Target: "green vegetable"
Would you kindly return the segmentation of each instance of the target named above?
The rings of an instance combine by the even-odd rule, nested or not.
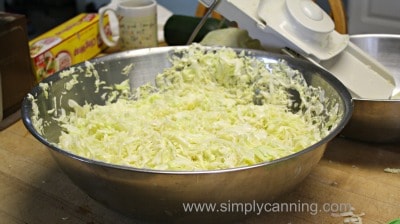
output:
[[[156,80],[157,86],[144,85],[133,91],[132,95],[104,105],[79,105],[71,101],[69,105],[75,109],[74,113],[58,118],[64,130],[60,137],[59,146],[81,156],[109,163],[158,170],[216,170],[251,165],[280,158],[297,152],[317,142],[328,133],[335,121],[337,111],[325,111],[322,104],[326,101],[320,89],[307,86],[301,74],[291,69],[284,62],[271,66],[272,72],[266,68],[264,62],[237,54],[230,47],[214,51],[207,51],[202,46],[195,44],[183,52],[183,57],[172,57],[173,66],[157,76]],[[292,101],[288,88],[297,90],[303,102],[297,112],[291,111]],[[123,90],[129,89],[128,82],[124,82],[117,88]],[[324,113],[333,113],[327,122]]]
[[[164,26],[164,38],[166,42],[169,46],[184,45],[185,46],[191,35],[199,23],[202,18],[182,15],[172,15],[166,22]],[[220,20],[213,18],[208,18],[205,23],[199,31],[194,40],[194,42],[199,42],[203,39],[205,35],[211,31],[222,28],[226,28],[227,24]]]
[[[245,30],[233,27],[221,29],[211,31],[205,35],[203,39],[201,40],[200,44],[207,46],[222,46],[236,48],[243,48],[263,50],[263,48],[260,41],[256,39],[252,39],[249,35],[247,30]]]

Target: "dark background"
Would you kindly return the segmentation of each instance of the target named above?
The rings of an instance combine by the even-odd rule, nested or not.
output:
[[[77,8],[76,4],[76,0],[13,0],[11,1],[6,1],[4,8],[6,12],[14,13],[18,14],[22,14],[26,16],[28,21],[28,32],[29,40],[39,35],[64,22],[80,13]],[[90,3],[85,6],[84,12],[97,12],[99,7],[92,3]]]

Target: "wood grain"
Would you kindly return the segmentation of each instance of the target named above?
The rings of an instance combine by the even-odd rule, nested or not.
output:
[[[385,173],[384,169],[388,167],[395,168],[400,168],[400,144],[391,144],[379,145],[353,141],[342,138],[335,138],[328,146],[323,158],[306,179],[291,193],[283,196],[277,203],[300,203],[318,205],[318,211],[299,211],[263,212],[259,215],[248,215],[245,220],[240,222],[245,224],[258,223],[343,223],[343,218],[331,216],[335,207],[323,210],[323,206],[350,205],[355,209],[354,213],[366,213],[362,218],[364,223],[386,223],[392,219],[400,217],[400,174]],[[66,177],[53,160],[47,148],[31,136],[22,123],[20,120],[0,133],[0,223],[16,224],[69,223],[80,224],[141,223],[109,210],[93,200],[78,188]]]

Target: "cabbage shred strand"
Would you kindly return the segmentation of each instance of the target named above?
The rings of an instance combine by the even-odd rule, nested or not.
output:
[[[330,114],[326,120],[326,113],[337,113],[337,111],[330,112],[324,109],[327,102],[321,89],[308,86],[300,73],[288,67],[284,61],[266,68],[265,63],[254,58],[238,54],[230,48],[211,50],[195,44],[171,58],[172,66],[166,69],[156,77],[156,87],[145,85],[134,90],[129,97],[120,97],[117,101],[103,105],[84,105],[70,104],[76,111],[60,119],[64,131],[60,137],[59,146],[83,157],[114,164],[159,170],[182,170],[187,171],[224,169],[251,165],[284,157],[299,151],[315,143],[328,134],[335,122],[336,114]],[[294,102],[287,89],[296,90],[302,102]],[[129,88],[129,83],[125,82],[126,87]],[[298,110],[293,110],[294,104]]]

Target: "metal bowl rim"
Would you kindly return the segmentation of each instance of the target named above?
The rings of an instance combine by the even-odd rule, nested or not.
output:
[[[400,34],[387,34],[383,33],[381,34],[355,34],[348,36],[351,38],[349,39],[354,39],[370,37],[387,38],[400,39]]]
[[[351,39],[358,39],[371,38],[390,39],[399,39],[400,41],[400,34],[389,34],[384,33],[380,34],[354,34],[349,36],[351,42]],[[353,97],[353,100],[358,101],[378,102],[399,102],[400,104],[400,99],[373,99],[363,98]]]
[[[25,126],[33,136],[46,146],[55,152],[63,154],[63,155],[82,162],[86,164],[95,165],[108,168],[145,173],[150,173],[174,175],[192,175],[224,173],[252,169],[260,167],[274,165],[289,160],[313,150],[327,143],[340,133],[341,131],[350,120],[353,109],[353,101],[350,94],[345,87],[337,78],[332,75],[324,77],[333,85],[345,90],[338,93],[340,94],[344,100],[343,118],[329,134],[314,144],[297,152],[281,158],[270,161],[263,162],[247,166],[238,167],[215,170],[178,171],[172,170],[160,170],[140,168],[129,166],[119,165],[113,164],[76,155],[60,148],[46,140],[33,126],[30,117],[31,102],[26,95],[22,102],[21,113],[22,120]],[[186,46],[182,46],[174,47],[169,46],[163,47],[148,48],[136,50],[132,50],[115,53],[101,57],[95,58],[88,61],[93,63],[110,60],[117,58],[136,57],[151,53],[157,53],[166,52],[177,49],[183,49],[188,47]],[[254,53],[261,53],[265,58],[269,58],[289,60],[300,60],[304,63],[311,66],[315,66],[315,65],[307,61],[299,59],[294,59],[288,56],[257,50],[234,48],[236,50],[242,50]],[[69,68],[67,68],[57,72],[41,81],[44,83],[49,83],[57,81],[60,77],[60,73]],[[40,85],[36,85],[29,94],[36,93]],[[83,65],[87,62],[84,62],[73,65],[75,67]]]

